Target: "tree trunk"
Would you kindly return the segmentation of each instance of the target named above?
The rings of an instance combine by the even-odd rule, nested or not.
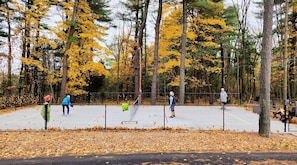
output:
[[[261,108],[259,120],[259,135],[265,137],[270,137],[270,95],[271,69],[272,37],[273,14],[273,0],[265,0],[264,3],[264,13],[263,34],[262,48],[261,55],[261,63],[260,84],[260,104]]]
[[[24,14],[24,35],[22,39],[22,58],[29,58],[30,56],[30,21],[29,21],[30,19],[27,11],[25,11]],[[22,63],[21,66],[21,70],[19,82],[20,86],[19,91],[19,95],[21,95],[25,93],[28,94],[30,93],[30,75],[29,66]],[[30,9],[33,2],[32,0],[28,0],[28,2],[24,4],[26,4],[26,10],[28,10]]]
[[[241,64],[240,69],[241,67],[240,72],[241,70],[240,75],[240,90],[241,88],[240,93],[242,94],[243,98],[243,100],[247,100],[246,95],[247,97],[246,88],[246,84],[247,86],[246,79],[246,49],[245,34],[246,28],[246,21],[242,21],[244,22],[243,24],[245,25],[243,25],[241,37],[242,37],[241,42],[242,42],[241,57],[241,61],[240,59]],[[245,17],[246,19],[246,16]]]
[[[246,62],[245,57],[246,59],[245,37],[247,20],[247,16],[249,7],[251,0],[242,0],[241,3],[241,11],[236,12],[239,26],[237,40],[240,41],[241,41],[241,49],[239,52],[239,54],[236,54],[237,58],[237,77],[238,93],[240,93],[244,98],[246,94],[246,92],[247,94],[245,85],[247,84],[245,80],[246,69],[245,68]],[[235,42],[235,47],[236,49],[237,45]],[[241,19],[240,16],[240,12],[241,14]]]
[[[19,81],[20,86],[19,89],[19,95],[21,95],[25,92],[24,89],[25,88],[27,84],[26,85],[27,79],[27,66],[22,63],[21,66],[20,76]],[[27,32],[28,34],[27,25],[27,21],[25,21],[24,35],[22,41],[23,41],[22,44],[22,58],[26,58],[26,41],[27,43],[26,36]]]
[[[41,103],[42,103],[43,99],[42,100],[41,85],[43,85],[41,81],[42,81],[43,78],[44,80],[44,74],[40,74],[42,73],[38,68],[36,65],[34,68],[33,74],[34,84],[35,84],[34,87],[34,96],[37,97],[38,97],[38,102]],[[38,18],[37,21],[38,21],[37,24],[38,30],[36,32],[35,42],[38,43],[39,43],[40,33],[40,18]],[[40,46],[36,46],[35,48],[35,52],[41,52]],[[34,61],[39,61],[39,56],[34,55],[33,57]]]
[[[155,39],[154,56],[154,68],[152,81],[151,94],[151,104],[155,105],[156,104],[156,100],[157,96],[156,94],[158,71],[158,56],[159,42],[160,24],[162,16],[162,0],[159,0],[159,5],[157,18],[155,26]]]
[[[67,85],[68,73],[68,56],[67,51],[70,49],[72,41],[70,40],[73,35],[75,31],[76,16],[77,16],[79,0],[75,0],[74,8],[73,9],[73,13],[72,17],[71,22],[68,38],[65,48],[64,56],[63,61],[63,73],[62,78],[61,89],[60,98],[64,98],[66,90]]]
[[[221,67],[221,75],[222,73],[221,77],[222,75],[221,80],[221,86],[224,87],[225,85],[225,56],[223,44],[222,42],[220,45],[221,60],[221,65],[222,69]]]
[[[289,2],[285,1],[285,20],[284,25],[285,23],[284,28],[284,74],[283,91],[283,100],[286,100],[288,97],[288,65],[287,67],[288,63],[288,3]]]
[[[139,52],[137,46],[136,46],[134,50],[135,50],[135,55],[134,53],[133,59],[134,73],[135,71],[134,76],[134,93],[135,91],[134,99],[136,99],[139,95],[139,75],[140,77],[139,72],[140,68],[139,67]],[[135,15],[135,22],[136,26],[135,31],[135,41],[138,42],[139,42],[139,7],[140,9],[139,4],[139,0],[137,0],[136,3],[137,3],[136,5],[137,7]],[[140,44],[138,43],[137,43],[138,45]]]
[[[183,0],[183,22],[182,39],[182,46],[180,62],[180,82],[179,99],[179,104],[183,105],[185,100],[185,65],[186,47],[186,42],[187,34],[186,36],[187,28],[187,0]]]
[[[8,81],[7,86],[9,96],[10,95],[12,90],[11,85],[12,87],[12,75],[11,77],[12,71],[12,53],[11,36],[11,29],[10,14],[9,10],[8,1],[5,1],[6,11],[6,18],[8,26],[8,63],[7,61],[8,65]]]
[[[25,31],[25,35],[26,45],[25,54],[26,58],[30,58],[31,56],[31,48],[30,50],[31,44],[31,37],[30,39],[31,31],[31,27],[30,22],[31,16],[27,13],[29,12],[25,12],[25,20],[26,24]],[[33,83],[30,82],[32,82],[32,78],[31,67],[30,67],[27,65],[25,65],[25,93],[29,93],[32,94],[32,89]],[[28,5],[27,3],[28,10],[30,10],[32,5],[33,5],[33,0],[28,0]]]
[[[136,75],[138,74],[138,89],[135,88],[136,91],[134,92],[138,93],[138,97],[139,97],[138,103],[141,104],[142,98],[142,84],[141,86],[142,80],[142,72],[141,68],[142,62],[141,63],[142,55],[143,37],[144,30],[146,26],[147,15],[148,13],[148,8],[150,0],[146,0],[145,2],[145,6],[142,18],[142,20],[141,24],[139,28],[138,42],[138,46],[136,49],[136,54],[138,61],[135,60],[135,61],[134,65],[136,69],[135,70],[135,75]],[[137,86],[136,84],[137,80],[136,81],[136,76],[135,77],[135,86]],[[138,64],[138,68],[137,66]]]

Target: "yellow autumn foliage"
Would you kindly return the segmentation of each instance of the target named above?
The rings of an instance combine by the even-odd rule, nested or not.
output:
[[[24,38],[27,42],[31,42],[32,47],[31,45],[30,51],[32,52],[26,55],[30,57],[23,57],[21,58],[22,64],[32,67],[37,67],[38,71],[42,71],[47,70],[47,66],[43,66],[42,62],[39,60],[44,56],[45,56],[44,52],[38,50],[47,47],[48,45],[52,45],[54,49],[55,48],[55,44],[46,37],[39,34],[41,34],[47,33],[42,29],[41,24],[41,20],[46,17],[46,15],[48,12],[50,8],[50,4],[56,2],[56,0],[50,2],[48,1],[41,0],[37,0],[31,4],[30,8],[25,8],[24,5],[16,1],[11,1],[12,8],[13,8],[20,11],[26,19],[21,20],[24,24],[28,24],[28,26],[30,29],[30,36],[24,36]],[[26,27],[27,26],[21,25],[24,26],[23,28],[27,28]]]
[[[206,84],[205,80],[198,79],[195,77],[188,77],[187,80],[191,83],[188,83],[190,88],[202,87],[206,86]]]
[[[187,43],[187,51],[185,65],[186,70],[191,68],[197,71],[208,73],[220,73],[221,69],[218,64],[219,60],[216,56],[217,52],[213,51],[206,55],[207,50],[215,50],[219,48],[221,39],[226,31],[231,29],[226,24],[223,18],[221,17],[224,11],[224,4],[220,2],[216,3],[208,0],[207,3],[212,6],[213,10],[212,17],[206,17],[200,14],[188,18]],[[182,5],[172,5],[166,4],[164,7],[162,23],[160,31],[160,43],[158,52],[160,60],[158,72],[160,74],[168,74],[169,86],[179,86],[179,76],[173,70],[180,66],[181,45],[182,25]],[[198,79],[194,74],[192,78],[189,72],[186,76],[186,83],[194,87],[202,87],[207,85],[204,79]]]
[[[210,25],[220,25],[218,26],[222,29],[225,29],[227,27],[225,21],[221,19],[200,19],[199,22],[203,24]]]
[[[218,47],[218,44],[214,42],[204,42],[200,44],[204,47]]]
[[[176,76],[175,76],[173,80],[169,83],[168,82],[168,86],[175,87],[181,86],[180,85],[180,76],[178,75]]]
[[[21,60],[24,65],[33,66],[37,67],[39,69],[37,70],[43,71],[44,69],[41,63],[40,62],[40,61],[32,59],[33,58],[23,58],[22,56]]]
[[[76,39],[71,43],[71,47],[64,53],[68,55],[68,80],[67,87],[66,91],[71,93],[74,95],[79,94],[86,93],[85,88],[88,84],[87,80],[89,79],[91,75],[96,76],[108,75],[109,73],[101,62],[106,56],[104,52],[106,49],[98,42],[103,39],[104,32],[106,28],[95,24],[95,19],[99,19],[99,15],[92,12],[89,6],[87,1],[80,1],[77,16],[75,27],[77,29],[73,36]],[[59,42],[63,42],[67,40],[68,34],[63,31],[64,29],[68,29],[71,22],[64,21],[62,22],[58,22],[58,26],[53,30],[57,36]],[[65,15],[67,15],[71,18],[73,2],[69,2],[67,3],[63,3]],[[94,61],[95,58],[100,60]]]

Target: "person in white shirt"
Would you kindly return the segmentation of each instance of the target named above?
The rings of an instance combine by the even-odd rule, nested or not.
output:
[[[223,86],[222,88],[221,86],[220,99],[219,99],[221,103],[222,101],[222,108],[221,109],[225,110],[225,106],[227,103],[227,98],[228,96]]]
[[[169,94],[170,98],[169,96],[169,102],[171,113],[171,114],[170,118],[174,118],[175,116],[175,109],[176,101],[174,96],[174,92],[172,91],[171,90]]]

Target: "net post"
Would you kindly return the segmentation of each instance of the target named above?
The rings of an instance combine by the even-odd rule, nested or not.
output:
[[[47,115],[48,111],[48,104],[43,105],[45,106],[45,130],[47,130],[48,114]]]
[[[107,126],[107,121],[106,123],[107,119],[107,115],[106,117],[107,114],[106,105],[105,103],[105,124],[104,128],[107,129],[106,124]]]
[[[164,131],[166,129],[165,122],[166,115],[165,112],[165,105],[164,103],[163,110],[163,123],[164,129],[163,127]]]
[[[223,108],[223,131],[225,131],[225,108]],[[223,106],[224,106],[224,105],[223,104]]]

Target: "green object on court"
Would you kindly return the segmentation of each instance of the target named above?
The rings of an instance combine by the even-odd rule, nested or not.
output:
[[[47,102],[45,102],[42,107],[41,114],[42,117],[45,121],[46,115],[44,114],[46,114],[45,110],[45,106],[49,107],[47,109],[47,122],[51,121],[50,120],[50,112],[51,108],[49,103]]]
[[[129,110],[129,106],[128,103],[123,103],[122,106],[122,111],[126,111]]]

